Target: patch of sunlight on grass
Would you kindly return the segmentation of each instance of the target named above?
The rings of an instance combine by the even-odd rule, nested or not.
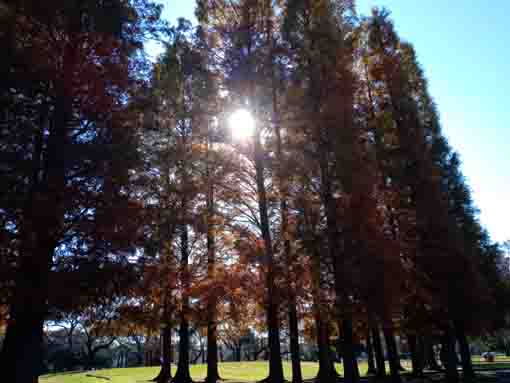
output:
[[[69,373],[49,375],[42,376],[39,380],[40,383],[136,383],[147,382],[158,374],[160,367],[139,367],[137,368],[127,368],[99,370],[80,373]],[[221,377],[227,380],[242,382],[252,382],[261,380],[267,376],[269,370],[268,362],[264,361],[257,361],[255,362],[232,362],[220,363],[219,368]],[[303,378],[308,379],[316,377],[318,369],[318,364],[314,362],[301,362]],[[206,365],[203,364],[191,365],[191,374],[193,379],[197,381],[204,381],[206,374]],[[284,364],[284,371],[286,379],[291,380],[292,375],[290,362],[285,361]],[[367,362],[360,362],[359,365],[361,375],[365,375],[367,370]],[[343,374],[343,366],[337,363],[336,368],[339,374]],[[175,373],[175,366],[172,366],[172,372]],[[107,380],[95,377],[101,377],[110,378]]]

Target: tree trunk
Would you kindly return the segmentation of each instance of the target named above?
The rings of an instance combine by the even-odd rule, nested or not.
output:
[[[341,331],[344,335],[343,356],[345,380],[350,383],[357,383],[359,380],[359,374],[356,357],[355,357],[352,319],[349,312],[349,307],[345,307],[345,303],[342,303],[342,298],[346,302],[344,291],[344,260],[343,255],[338,253],[338,237],[336,217],[336,209],[335,202],[332,195],[329,162],[326,150],[321,150],[320,166],[321,170],[322,202],[326,210],[328,247],[328,254],[334,265],[334,275],[336,298],[335,304],[337,313],[344,311],[344,316]]]
[[[152,381],[155,381],[159,383],[166,383],[171,380],[171,360],[170,356],[171,348],[171,329],[168,325],[162,329],[162,357],[163,359],[160,372]]]
[[[412,372],[413,376],[418,377],[423,377],[423,366],[422,362],[423,358],[422,359],[423,348],[419,339],[415,334],[408,334],[407,339],[408,339],[409,349],[411,356],[412,368]]]
[[[317,376],[317,381],[321,383],[327,383],[336,381],[337,376],[333,361],[331,359],[331,355],[329,347],[329,333],[326,321],[322,317],[322,310],[316,310],[315,317],[317,332],[317,340],[319,359],[319,370]]]
[[[457,361],[458,363],[455,347],[455,340],[452,329],[449,324],[445,329],[445,331],[442,337],[442,347],[444,347],[444,354],[446,373],[446,379],[448,383],[457,383],[459,380],[459,376],[457,368]]]
[[[43,336],[43,326],[45,314],[44,310],[38,309],[32,304],[35,298],[33,295],[30,301],[25,300],[23,304],[19,305],[20,300],[16,299],[17,303],[12,306],[11,313],[12,317],[9,324],[3,346],[1,357],[2,374],[4,382],[21,383],[36,383],[40,372]],[[44,307],[43,302],[39,301],[39,307]],[[31,277],[26,276],[27,280]]]
[[[424,336],[418,335],[417,338],[417,362],[421,372],[421,373],[423,377],[423,371],[425,367],[425,354],[426,352],[425,347],[425,343],[423,337]]]
[[[393,383],[400,383],[401,379],[400,378],[400,363],[394,335],[393,326],[390,324],[383,329],[388,356],[389,363],[390,367],[390,371],[391,379]]]
[[[139,339],[134,342],[136,342],[137,352],[136,350],[137,367],[142,366],[143,366],[144,361],[143,348],[142,344],[138,337],[135,337],[135,339]]]
[[[459,343],[460,352],[464,378],[470,379],[474,377],[474,373],[469,345],[468,341],[466,336],[464,323],[460,320],[457,320],[454,322],[456,335]]]
[[[380,335],[379,328],[377,325],[372,328],[372,335],[375,355],[376,361],[377,372],[376,376],[379,378],[384,378],[386,375],[386,370],[384,354],[381,340]]]
[[[234,350],[234,360],[237,362],[241,362],[241,352],[242,348],[241,344],[237,344]]]
[[[342,354],[343,354],[342,350],[343,344],[343,340],[340,335],[339,335],[336,341],[335,348],[336,346],[336,358],[334,358],[334,361],[340,363],[342,363]]]
[[[371,338],[371,334],[370,327],[368,327],[368,329],[366,339],[367,348],[368,360],[368,367],[367,374],[370,375],[375,375],[376,373],[375,361],[374,356],[374,352]]]
[[[285,170],[285,159],[283,153],[281,131],[281,127],[279,123],[275,123],[275,128],[277,147],[277,157],[279,164],[278,170],[280,185],[281,229],[282,236],[284,240],[284,255],[287,265],[287,288],[289,296],[289,307],[288,311],[289,319],[290,347],[292,366],[292,383],[301,383],[302,379],[300,355],[299,342],[299,335],[295,286],[294,265],[296,261],[292,253],[290,238],[290,234],[288,228],[288,205],[287,201],[288,193],[288,178]],[[277,99],[276,82],[273,63],[273,59],[271,56],[272,80],[272,92],[273,112],[275,116],[279,116]]]
[[[326,320],[323,316],[324,312],[322,301],[321,280],[321,258],[319,250],[316,246],[313,246],[313,242],[309,242],[312,253],[312,285],[313,307],[315,319],[315,323],[317,334],[317,342],[319,358],[319,370],[317,376],[317,381],[324,383],[334,382],[336,379],[336,371],[330,354],[329,345],[329,334]],[[310,235],[311,231],[307,224],[307,234]]]
[[[301,362],[300,358],[299,337],[298,325],[297,310],[295,299],[289,305],[289,317],[290,339],[290,348],[292,364],[292,383],[301,383],[302,381]]]
[[[207,227],[208,275],[208,280],[212,282],[213,286],[212,290],[208,292],[207,313],[207,372],[206,383],[215,383],[220,379],[218,367],[217,323],[217,301],[215,284],[216,275],[215,238],[213,225],[215,212],[214,199],[214,188],[210,173],[210,165],[208,160],[207,167],[208,190],[207,201],[208,218]],[[207,156],[209,156],[209,151],[210,137],[208,137],[207,147]]]
[[[188,229],[187,225],[183,225],[181,236],[181,262],[183,285],[182,309],[180,315],[179,344],[179,357],[176,374],[173,380],[176,383],[188,383],[193,382],[190,375],[189,346],[189,292],[188,290],[190,285],[188,265],[189,251]]]
[[[267,298],[266,307],[266,311],[268,328],[269,354],[269,375],[266,380],[272,383],[280,383],[284,381],[284,377],[280,346],[280,327],[278,315],[279,313],[279,300],[274,279],[274,265],[273,248],[269,223],[267,201],[266,190],[264,180],[264,158],[260,140],[260,130],[257,126],[257,133],[255,139],[255,160],[259,210],[261,225],[261,230],[265,247],[264,265],[266,277]]]
[[[172,344],[172,337],[170,333],[169,354],[169,358],[170,364],[171,366],[174,362],[174,346]]]
[[[11,383],[36,383],[42,366],[43,325],[47,313],[48,285],[54,249],[59,239],[55,233],[59,233],[63,216],[62,199],[65,183],[65,167],[66,161],[64,148],[67,141],[67,125],[70,118],[70,98],[67,93],[68,89],[58,89],[53,120],[50,124],[50,133],[43,167],[41,163],[41,153],[34,153],[34,166],[30,192],[24,208],[23,223],[20,232],[21,237],[20,264],[9,309],[10,317],[7,326],[6,334],[0,358],[0,367],[4,381]],[[63,65],[68,68],[71,55],[65,54]],[[43,176],[39,176],[39,170],[44,167]],[[66,78],[72,71],[66,72]]]
[[[95,354],[90,350],[89,350],[86,357],[85,370],[87,371],[91,370],[92,367],[94,363]]]
[[[346,382],[358,382],[360,377],[359,372],[357,361],[354,348],[354,337],[353,333],[352,320],[349,318],[344,318],[342,322],[342,327],[344,338],[343,356],[344,368],[344,378]]]

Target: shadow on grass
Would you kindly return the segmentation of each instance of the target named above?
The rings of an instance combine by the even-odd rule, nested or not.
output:
[[[81,374],[85,372],[84,370],[75,370],[77,371],[60,372],[51,374],[47,374],[39,376],[39,379],[48,379],[52,378],[56,376],[67,375],[72,375]]]
[[[493,363],[473,364],[473,368],[476,370],[480,371],[501,370],[510,370],[510,363],[506,362],[495,362]]]

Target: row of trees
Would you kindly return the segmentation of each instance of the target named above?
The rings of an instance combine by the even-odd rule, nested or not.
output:
[[[169,278],[160,298],[163,315],[176,318],[180,329],[180,360],[175,381],[189,381],[187,342],[189,321],[193,312],[203,316],[208,335],[208,382],[218,380],[216,326],[221,309],[234,318],[240,306],[255,319],[252,325],[267,333],[270,356],[268,381],[283,381],[280,342],[282,327],[288,329],[294,381],[300,381],[298,325],[301,319],[314,329],[318,345],[321,381],[333,381],[336,376],[328,346],[333,333],[340,337],[346,380],[360,379],[354,349],[356,338],[366,338],[376,349],[379,377],[385,375],[379,328],[384,335],[393,380],[399,381],[399,363],[394,336],[397,331],[406,336],[412,350],[414,371],[420,375],[432,345],[424,341],[434,335],[441,339],[450,381],[457,380],[455,341],[459,342],[465,376],[473,376],[466,334],[488,330],[502,319],[506,288],[501,252],[479,225],[468,188],[460,170],[460,160],[441,133],[437,112],[411,44],[399,40],[386,11],[375,10],[370,17],[358,18],[350,1],[289,1],[276,5],[268,1],[204,2],[197,2],[198,29],[182,21],[174,31],[166,52],[155,66],[146,123],[150,159],[143,185],[156,185],[157,192],[147,199],[160,214],[171,213],[154,222],[151,236],[158,243],[147,256],[147,261],[174,270],[176,278]],[[256,127],[253,137],[243,142],[233,142],[226,128],[227,117],[242,107],[253,115]],[[231,326],[222,314],[222,326]],[[162,380],[168,379],[168,371],[162,371]],[[166,294],[177,298],[168,302]]]
[[[171,329],[179,328],[179,359],[174,382],[190,382],[190,327],[203,329],[207,336],[207,382],[218,382],[218,335],[230,333],[235,340],[251,334],[266,335],[269,355],[269,382],[283,382],[281,340],[288,339],[294,383],[301,382],[300,339],[303,335],[316,341],[319,357],[318,381],[331,382],[338,378],[330,348],[334,339],[343,360],[345,379],[354,383],[360,380],[355,348],[362,338],[368,348],[371,371],[384,378],[383,336],[393,382],[400,382],[396,334],[407,339],[416,376],[436,365],[431,348],[441,342],[449,382],[458,381],[456,343],[460,346],[464,376],[473,377],[467,334],[474,335],[503,327],[507,307],[508,277],[501,250],[481,227],[457,156],[441,132],[438,114],[412,45],[399,38],[386,11],[375,9],[369,17],[359,17],[351,0],[197,0],[197,27],[182,19],[173,29],[158,21],[161,9],[148,1],[54,1],[41,7],[38,2],[0,1],[0,41],[9,59],[1,64],[1,150],[0,241],[1,287],[8,326],[0,360],[4,375],[12,382],[33,382],[37,374],[45,320],[68,313],[91,312],[115,300],[115,315],[97,319],[91,327],[102,333],[107,324],[112,334],[132,329],[143,337],[162,329],[163,359],[159,382],[169,381]],[[254,133],[237,141],[228,127],[229,117],[243,109],[253,119]],[[165,51],[151,67],[140,51],[148,35],[164,36]]]

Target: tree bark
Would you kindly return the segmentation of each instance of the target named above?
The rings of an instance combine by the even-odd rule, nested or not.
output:
[[[264,265],[265,269],[267,294],[266,311],[268,328],[269,354],[269,376],[265,379],[272,383],[280,383],[284,381],[283,367],[282,362],[280,344],[280,327],[278,315],[279,313],[279,300],[274,279],[274,255],[269,223],[267,201],[266,190],[264,180],[263,150],[261,146],[260,137],[260,130],[257,126],[257,131],[255,139],[255,161],[259,211],[261,224],[261,230],[265,247]]]
[[[334,382],[336,379],[336,372],[329,350],[329,334],[326,320],[323,316],[324,312],[322,301],[323,300],[321,288],[322,277],[321,276],[321,255],[317,246],[314,246],[314,241],[312,241],[312,234],[308,222],[306,210],[305,213],[305,218],[307,230],[307,245],[312,253],[312,284],[313,308],[315,319],[315,323],[317,335],[317,343],[319,358],[319,370],[317,376],[317,381],[325,383]]]
[[[289,317],[290,339],[290,347],[292,366],[292,383],[301,383],[303,378],[302,377],[299,341],[298,321],[296,303],[295,300],[289,304]]]
[[[423,371],[425,367],[425,351],[426,353],[425,347],[425,343],[422,335],[417,335],[417,362],[421,372],[421,373],[423,377]]]
[[[389,363],[390,367],[390,371],[391,379],[393,383],[401,383],[400,374],[400,363],[397,350],[393,327],[391,324],[385,326],[383,330],[388,356]]]
[[[322,310],[316,310],[315,317],[317,336],[317,340],[319,359],[319,370],[317,376],[317,381],[323,383],[336,382],[337,376],[333,361],[331,360],[331,356],[329,348],[329,332],[327,327],[327,323],[322,316]]]
[[[269,376],[263,380],[273,383],[280,383],[284,382],[284,377],[280,344],[279,301],[278,293],[275,285],[274,266],[274,254],[270,228],[264,171],[264,151],[261,142],[261,129],[256,122],[254,140],[254,154],[258,200],[258,204],[260,219],[260,227],[264,243],[264,253],[263,264],[266,281],[266,318],[268,330],[269,368]],[[248,94],[254,104],[254,115],[257,116],[257,105],[255,91],[255,79],[253,76],[248,83]],[[266,24],[267,46],[272,48],[272,23],[270,14],[265,14],[267,23]],[[252,53],[252,42],[250,34],[246,34],[246,46],[248,58]],[[272,69],[272,49],[270,49],[270,53],[267,58]],[[268,0],[265,8],[268,13],[272,8]],[[249,23],[252,21],[244,19],[245,22]],[[251,13],[246,11],[245,15],[249,15]],[[250,68],[256,72],[255,68]]]
[[[321,169],[322,202],[326,210],[328,247],[328,254],[334,265],[334,275],[336,299],[335,305],[337,313],[344,311],[341,323],[344,336],[343,356],[345,380],[350,383],[357,383],[359,380],[359,373],[354,350],[353,325],[349,309],[346,304],[342,304],[342,300],[347,301],[344,292],[345,286],[343,285],[344,279],[344,260],[342,255],[338,253],[338,239],[335,202],[332,194],[329,164],[329,160],[325,149],[321,151],[320,165]]]
[[[188,229],[186,224],[182,225],[181,240],[181,263],[183,286],[182,309],[180,315],[179,344],[179,357],[176,374],[173,380],[176,383],[188,383],[193,382],[190,375],[189,344],[189,289],[190,285],[188,265],[189,251]]]
[[[94,362],[95,356],[95,352],[90,348],[88,348],[87,354],[85,360],[85,370],[88,371],[91,369]]]
[[[454,336],[453,331],[450,325],[447,325],[444,331],[442,338],[442,347],[444,347],[444,359],[446,371],[446,378],[447,382],[452,383],[457,383],[459,380],[459,375],[457,369],[457,361],[458,363],[455,347],[455,340]]]
[[[45,314],[44,310],[38,310],[36,306],[32,304],[37,297],[32,296],[30,300],[25,301],[28,307],[19,308],[19,303],[14,304],[11,312],[12,318],[9,324],[3,346],[1,357],[2,375],[6,382],[21,383],[36,383],[40,372],[41,362],[43,335],[43,326]],[[38,307],[44,307],[44,303],[39,300]],[[17,289],[22,290],[21,286]],[[25,290],[29,291],[30,287]],[[16,297],[18,302],[19,297]]]
[[[468,341],[466,336],[464,323],[460,320],[457,320],[454,322],[456,335],[459,343],[460,352],[464,378],[470,379],[474,377],[474,372],[472,364],[471,354]]]
[[[278,120],[275,124],[275,128],[277,147],[277,157],[279,164],[278,173],[280,184],[281,231],[284,244],[284,255],[287,265],[286,281],[289,298],[288,307],[290,342],[290,347],[292,366],[292,383],[302,383],[302,378],[299,343],[299,334],[297,312],[296,292],[295,291],[294,265],[296,261],[292,253],[291,243],[289,238],[290,234],[288,230],[288,205],[287,201],[288,195],[288,178],[285,170],[285,159],[283,153],[281,131],[281,127]],[[277,85],[275,75],[273,58],[271,55],[272,91],[272,99],[273,113],[277,120],[280,118],[277,97]],[[271,46],[273,42],[271,39]]]
[[[237,362],[241,362],[241,354],[242,348],[241,344],[237,344],[235,347],[234,352],[234,360]]]
[[[342,326],[344,338],[343,356],[344,366],[344,378],[346,382],[358,382],[360,377],[359,372],[357,361],[354,348],[354,337],[353,333],[352,320],[349,318],[344,318],[342,322]]]
[[[376,360],[377,374],[375,375],[379,378],[384,378],[386,375],[386,370],[384,354],[378,326],[377,325],[372,328],[372,335],[373,341]]]
[[[171,327],[167,325],[167,326],[163,328],[162,333],[162,357],[163,359],[160,372],[152,381],[160,383],[166,383],[171,380],[171,359],[170,355],[171,351]]]
[[[207,146],[207,179],[208,183],[207,200],[208,219],[207,226],[208,274],[208,279],[212,284],[213,288],[208,292],[207,313],[207,370],[206,383],[216,383],[220,378],[218,367],[217,323],[217,301],[215,284],[216,274],[216,261],[214,223],[215,206],[214,203],[214,187],[210,172],[209,153],[210,137],[208,137]]]

